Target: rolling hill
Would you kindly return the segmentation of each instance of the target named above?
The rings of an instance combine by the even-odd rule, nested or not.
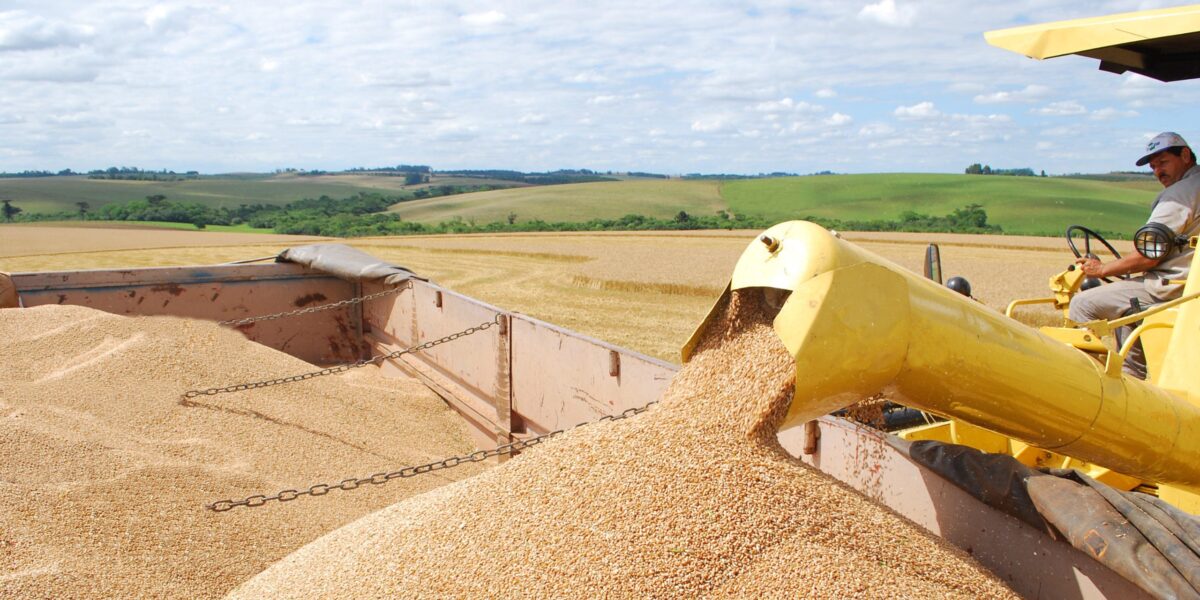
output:
[[[721,182],[710,180],[648,180],[521,188],[403,202],[390,209],[408,220],[432,224],[457,217],[482,223],[505,220],[512,213],[518,220],[583,221],[595,218],[615,218],[631,213],[670,219],[680,210],[696,215],[711,215],[721,210],[780,221],[808,217],[819,217],[843,220],[894,220],[907,210],[929,215],[944,215],[972,203],[984,206],[991,222],[1000,225],[1006,233],[1030,235],[1060,235],[1069,224],[1083,224],[1099,230],[1130,235],[1146,219],[1150,202],[1161,188],[1153,179],[1112,181],[1061,177],[1051,178],[955,175],[947,174],[865,174],[733,180]]]
[[[213,176],[177,181],[148,181],[91,179],[85,176],[72,176],[29,178],[0,178],[0,199],[8,199],[28,213],[51,213],[76,210],[76,202],[87,201],[93,210],[109,203],[143,199],[147,196],[160,194],[175,202],[196,202],[215,207],[236,207],[242,204],[284,204],[305,198],[316,198],[322,195],[338,198],[352,196],[360,192],[406,195],[418,188],[440,185],[471,186],[491,185],[508,187],[523,185],[515,182],[477,178],[455,177],[435,177],[431,183],[405,187],[403,177],[388,177],[359,174],[346,174],[311,176],[284,173],[276,175],[256,174]]]
[[[431,224],[458,219],[483,225],[515,218],[519,223],[533,220],[582,222],[597,218],[615,219],[631,213],[669,220],[682,210],[692,215],[713,215],[720,211],[778,221],[811,217],[845,220],[895,220],[908,210],[937,217],[972,203],[984,206],[991,222],[1010,234],[1058,235],[1071,223],[1128,236],[1144,221],[1159,185],[1151,178],[1055,177],[1050,178],[933,174],[864,174],[729,180],[630,179],[621,181],[521,187],[404,201],[391,206],[390,211],[408,221]],[[76,201],[89,201],[93,210],[104,204],[139,199],[159,193],[174,201],[195,201],[214,207],[256,203],[277,204],[324,195],[341,198],[368,191],[402,196],[429,185],[502,185],[506,182],[471,178],[437,179],[426,186],[403,187],[403,178],[356,174],[313,176],[282,175],[212,177],[174,182],[93,180],[82,176],[0,179],[0,198],[10,199],[27,213],[74,211]]]
[[[680,211],[709,215],[726,208],[726,202],[720,197],[718,181],[693,181],[644,179],[623,181],[528,187],[475,193],[402,202],[389,209],[407,220],[425,223],[435,223],[459,217],[482,224],[504,220],[513,213],[522,221],[538,219],[549,221],[585,221],[595,218],[616,218],[633,213],[669,219]]]
[[[1154,180],[1109,182],[1088,179],[953,175],[943,174],[869,174],[727,181],[720,191],[732,212],[759,215],[778,220],[792,219],[810,216],[852,220],[894,220],[907,210],[932,215],[943,215],[969,204],[980,204],[987,212],[990,222],[1000,225],[1006,233],[1033,235],[1060,235],[1069,224],[1082,224],[1098,230],[1131,233],[1148,217],[1150,204],[1161,187]]]

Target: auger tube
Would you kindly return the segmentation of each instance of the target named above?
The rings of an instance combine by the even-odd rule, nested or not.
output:
[[[844,407],[876,392],[885,392],[896,402],[943,416],[961,420],[1037,446],[1103,466],[1143,480],[1200,489],[1200,410],[1186,394],[1120,375],[1106,375],[1103,366],[1089,356],[851,244],[812,223],[794,221],[774,226],[763,234],[776,243],[773,252],[767,243],[755,240],[740,257],[728,290],[767,286],[792,291],[772,325],[796,363],[796,392],[783,428],[798,425]],[[702,324],[684,350],[685,361],[706,325]]]

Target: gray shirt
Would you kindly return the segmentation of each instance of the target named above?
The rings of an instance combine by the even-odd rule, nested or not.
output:
[[[1179,235],[1189,237],[1200,235],[1200,165],[1193,165],[1177,182],[1160,192],[1151,207],[1151,214],[1147,222],[1165,225]],[[1168,300],[1179,295],[1183,285],[1165,283],[1165,280],[1183,280],[1187,278],[1194,250],[1186,246],[1171,253],[1155,267],[1147,271],[1144,279],[1147,291],[1160,300]]]

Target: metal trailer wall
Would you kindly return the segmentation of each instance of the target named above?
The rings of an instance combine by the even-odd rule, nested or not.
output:
[[[523,436],[558,430],[643,405],[661,395],[676,370],[674,365],[516,313],[512,313],[427,282],[413,280],[411,290],[363,303],[364,335],[376,354],[386,354],[485,324],[488,328],[456,340],[392,360],[392,366],[415,375],[454,406],[475,429],[478,440],[499,445]],[[382,289],[369,283],[363,291],[368,294]]]
[[[117,314],[146,316],[165,315],[222,321],[291,311],[352,298],[358,295],[357,285],[298,265],[264,264],[18,273],[10,275],[24,307],[52,304],[82,305]],[[289,317],[237,326],[248,338],[315,364],[329,364],[357,360],[365,349],[361,341],[361,316],[356,304],[310,316]]]

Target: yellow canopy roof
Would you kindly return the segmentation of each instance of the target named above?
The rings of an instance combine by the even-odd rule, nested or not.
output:
[[[985,39],[992,45],[1038,59],[1074,54],[1100,59],[1100,70],[1118,73],[1131,71],[1163,81],[1200,78],[1200,4],[1180,7],[1136,12],[1005,29],[985,33]]]

